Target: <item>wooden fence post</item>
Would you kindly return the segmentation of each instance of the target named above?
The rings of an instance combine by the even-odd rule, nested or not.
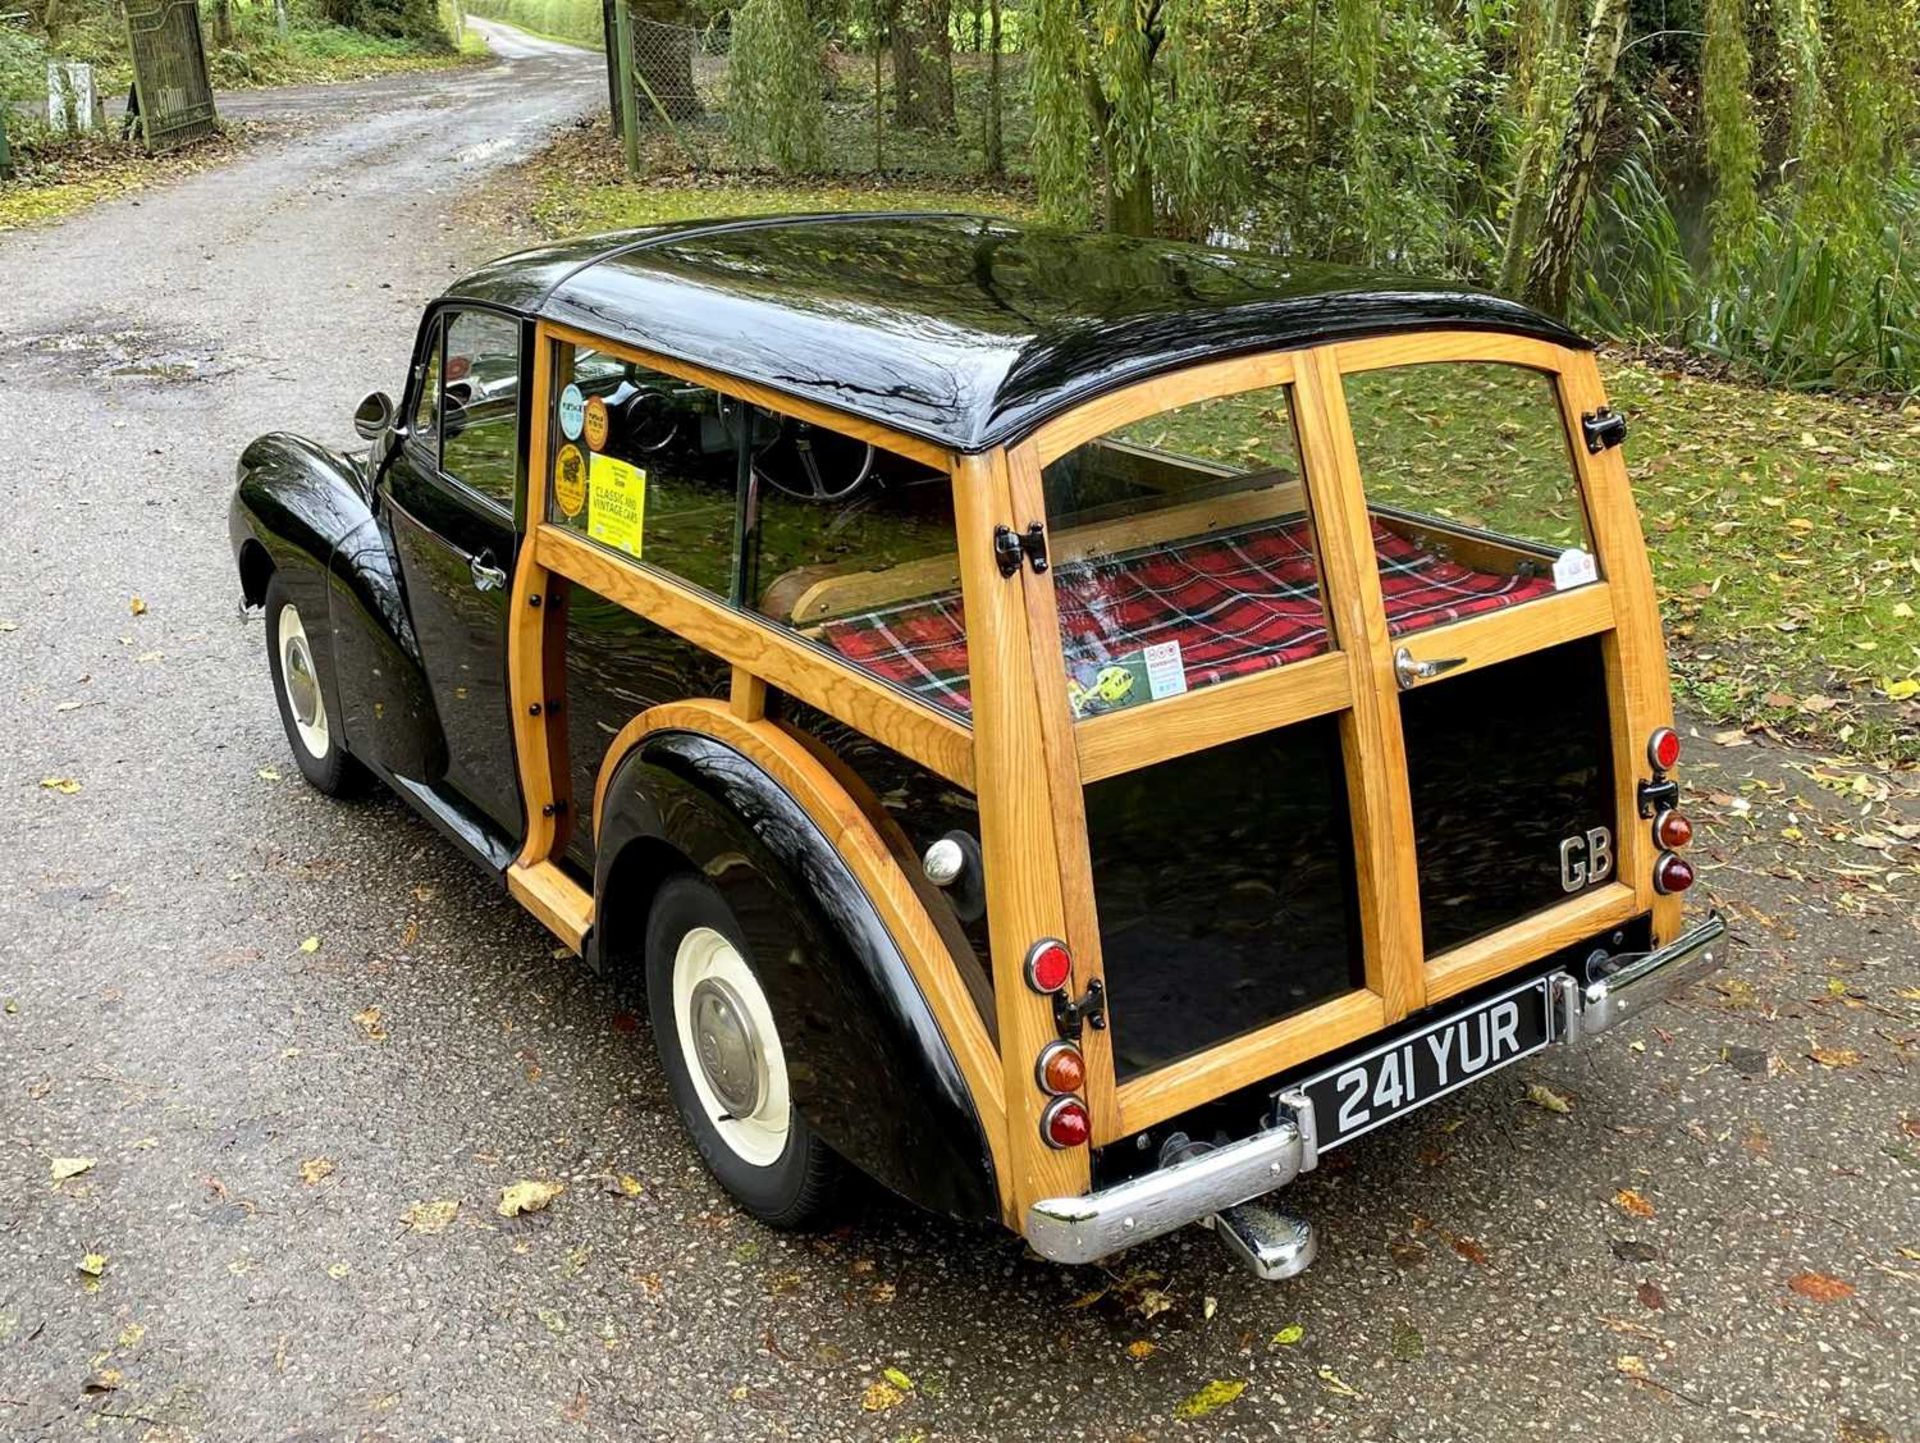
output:
[[[626,167],[629,175],[637,175],[640,169],[639,154],[638,116],[634,80],[634,57],[632,15],[627,0],[613,0],[616,34],[608,38],[617,44],[621,128]]]

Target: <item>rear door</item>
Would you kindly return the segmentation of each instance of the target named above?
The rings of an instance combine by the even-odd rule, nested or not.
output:
[[[515,507],[520,485],[521,325],[515,317],[470,307],[441,311],[405,442],[386,473],[383,500],[401,563],[409,608],[448,748],[447,783],[494,821],[510,839],[520,837],[522,824],[506,684],[505,618],[516,547]]]

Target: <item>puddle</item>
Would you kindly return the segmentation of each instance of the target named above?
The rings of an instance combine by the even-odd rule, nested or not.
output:
[[[137,328],[66,331],[23,338],[27,351],[60,359],[85,376],[95,379],[145,381],[162,384],[206,381],[229,374],[233,367],[219,359],[214,347],[182,344],[179,338]]]

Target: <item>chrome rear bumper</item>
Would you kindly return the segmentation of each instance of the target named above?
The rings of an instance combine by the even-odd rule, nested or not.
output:
[[[1311,1107],[1303,1107],[1253,1136],[1088,1195],[1043,1199],[1029,1207],[1024,1234],[1039,1254],[1061,1263],[1087,1263],[1276,1190],[1316,1164]],[[1552,975],[1557,1002],[1553,1042],[1574,1043],[1601,1034],[1719,964],[1726,928],[1718,913],[1711,913],[1666,947],[1624,961],[1599,954],[1587,964],[1585,980],[1564,971]]]

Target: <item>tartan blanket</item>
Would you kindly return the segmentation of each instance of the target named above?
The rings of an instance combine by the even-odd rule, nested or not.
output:
[[[1168,546],[1160,545],[1054,568],[1055,589],[1068,672],[1136,657],[1145,646],[1176,640],[1190,689],[1308,658],[1328,649],[1328,635],[1307,522],[1296,520],[1263,523]],[[853,663],[962,718],[970,713],[965,624],[958,590],[828,622],[821,639]],[[1374,519],[1372,529],[1391,632],[1399,636],[1552,593],[1552,579],[1485,573],[1423,550]]]

